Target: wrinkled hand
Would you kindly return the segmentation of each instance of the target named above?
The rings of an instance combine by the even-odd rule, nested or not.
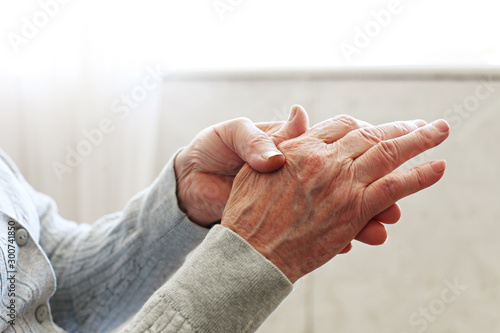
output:
[[[213,222],[220,219],[229,196],[234,178],[245,162],[258,171],[265,172],[270,172],[280,168],[285,163],[285,158],[275,146],[284,141],[302,135],[308,128],[308,119],[307,114],[301,106],[293,106],[287,122],[277,122],[253,124],[249,119],[241,118],[221,123],[206,129],[196,136],[192,143],[179,154],[175,161],[175,167],[177,178],[177,193],[179,205],[187,214],[190,219],[202,226],[207,226]],[[387,233],[382,223],[396,223],[401,215],[399,207],[395,204],[369,221],[365,227],[354,239],[372,245],[378,245],[384,243],[387,237]],[[372,125],[363,121],[350,119],[345,130],[350,130],[366,127],[372,127]],[[345,253],[350,250],[351,246],[349,243],[341,253]],[[267,153],[267,157],[262,156]]]
[[[280,122],[256,124],[245,118],[236,119],[218,124],[208,128],[198,134],[188,147],[181,151],[175,159],[175,168],[177,179],[177,195],[180,208],[184,211],[192,221],[202,226],[207,226],[220,219],[231,190],[234,177],[246,162],[254,169],[261,172],[271,172],[281,167],[285,162],[285,158],[277,148],[269,135],[273,134],[273,138],[282,141],[297,137],[305,132],[308,128],[308,118],[306,112],[299,106],[294,106],[286,123]]]
[[[244,166],[235,178],[231,194],[222,218],[222,224],[236,232],[278,267],[293,282],[327,262],[337,254],[349,249],[350,241],[366,232],[380,234],[377,228],[383,227],[377,220],[391,220],[399,218],[399,209],[394,205],[397,200],[430,186],[442,177],[445,167],[445,161],[428,162],[403,172],[392,172],[399,166],[411,158],[443,142],[449,134],[449,127],[444,120],[426,125],[420,121],[397,122],[373,127],[358,128],[356,120],[343,115],[318,124],[299,137],[279,144],[278,149],[286,156],[286,163],[281,169],[273,173],[264,174],[253,171],[248,165]],[[366,229],[373,221],[374,230]]]

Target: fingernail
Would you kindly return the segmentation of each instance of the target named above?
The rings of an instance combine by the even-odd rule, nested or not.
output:
[[[435,121],[431,124],[436,128],[441,132],[444,133],[448,131],[449,129],[449,127],[446,121],[442,119]]]
[[[447,164],[445,160],[440,160],[436,161],[432,161],[431,163],[431,166],[434,172],[437,173],[442,173],[445,169]]]
[[[292,120],[295,116],[297,113],[297,108],[295,105],[291,108],[288,120],[288,122],[292,121]]]
[[[269,151],[262,153],[261,156],[263,159],[268,160],[272,157],[280,155],[282,155],[282,153],[278,151]]]

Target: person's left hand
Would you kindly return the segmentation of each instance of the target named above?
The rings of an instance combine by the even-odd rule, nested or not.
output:
[[[298,137],[308,130],[308,117],[306,111],[300,106],[296,105],[292,107],[289,118],[286,122],[259,123],[255,124],[248,119],[241,118],[228,121],[209,127],[198,134],[188,146],[177,155],[174,166],[177,178],[177,195],[180,208],[186,213],[190,220],[202,226],[207,226],[220,219],[230,194],[234,178],[244,164],[248,163],[254,170],[262,172],[272,172],[282,167],[286,159],[276,147],[281,142]],[[390,207],[370,220],[365,227],[354,239],[370,245],[379,245],[384,243],[387,238],[387,232],[383,224],[392,224],[397,222],[401,215],[399,205],[395,204]],[[372,125],[363,121],[353,119],[343,125],[350,130],[365,127],[372,127]],[[347,253],[351,248],[350,242],[341,253]]]
[[[207,226],[220,219],[231,190],[234,177],[246,162],[255,170],[262,172],[272,172],[282,167],[285,162],[285,157],[277,148],[270,135],[283,141],[299,136],[308,130],[308,119],[307,114],[301,106],[293,106],[288,121],[255,124],[246,118],[240,118],[217,124],[206,129],[199,133],[188,146],[177,155],[174,166],[177,178],[177,194],[179,206],[192,221],[202,226]]]

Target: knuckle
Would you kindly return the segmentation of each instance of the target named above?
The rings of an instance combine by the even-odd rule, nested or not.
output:
[[[383,156],[388,162],[393,163],[397,162],[399,160],[400,154],[397,146],[395,142],[393,141],[381,141],[378,146],[379,150]]]
[[[375,145],[376,144],[380,143],[381,141],[382,134],[380,130],[376,128],[361,128],[357,130],[356,131],[357,135],[363,139]]]
[[[434,133],[433,132],[426,129],[422,129],[424,130],[419,131],[421,138],[419,141],[423,150],[431,148],[435,146],[439,143],[439,139],[435,137]]]
[[[229,121],[228,124],[231,126],[238,126],[236,127],[244,126],[248,126],[249,124],[253,124],[251,120],[249,118],[245,117],[240,117]]]
[[[392,178],[389,178],[384,181],[382,190],[389,199],[394,200],[398,198],[398,195],[400,191],[399,186],[399,182],[397,178],[390,177]]]
[[[266,143],[270,141],[270,139],[266,134],[262,133],[257,133],[259,134],[253,134],[253,135],[249,137],[248,144],[248,145],[252,146],[257,145],[262,143]]]
[[[423,169],[419,166],[419,167],[414,168],[413,177],[415,181],[415,184],[419,189],[425,187],[425,186],[427,182],[427,178],[425,173]]]
[[[344,124],[347,128],[352,129],[356,129],[359,127],[357,122],[356,119],[351,116],[347,115],[338,115],[332,119],[333,121],[338,123],[339,122]]]
[[[403,131],[401,132],[406,133],[410,133],[418,129],[418,126],[416,124],[407,122],[400,122],[399,126],[401,127]]]
[[[419,153],[432,148],[438,145],[442,142],[442,138],[440,135],[436,135],[436,131],[434,131],[428,127],[423,127],[415,132],[415,137],[414,144]]]
[[[427,142],[432,141],[432,136],[431,132],[427,130],[424,127],[424,129],[419,131],[418,134],[423,140],[420,141]]]

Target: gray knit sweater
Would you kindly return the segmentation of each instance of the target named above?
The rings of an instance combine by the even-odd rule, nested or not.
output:
[[[0,307],[0,332],[109,332],[133,316],[124,332],[253,332],[291,291],[292,285],[279,269],[257,252],[245,241],[227,228],[218,225],[209,231],[191,222],[178,208],[176,194],[176,183],[172,159],[152,185],[132,198],[123,211],[105,216],[91,225],[68,221],[58,215],[57,206],[51,198],[34,190],[24,179],[12,161],[0,150],[0,286],[2,303]],[[194,249],[188,259],[185,257]]]

